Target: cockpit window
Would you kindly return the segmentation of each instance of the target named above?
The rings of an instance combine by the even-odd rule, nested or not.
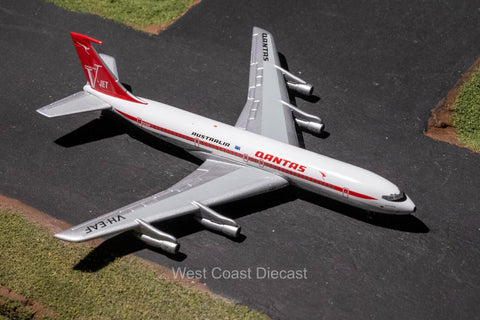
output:
[[[401,192],[397,194],[386,195],[382,196],[383,199],[394,202],[401,202],[406,200],[406,196],[404,192]]]

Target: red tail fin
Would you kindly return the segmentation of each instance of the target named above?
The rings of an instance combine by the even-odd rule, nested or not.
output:
[[[93,89],[106,94],[129,101],[145,104],[126,90],[108,68],[91,45],[92,42],[99,44],[102,44],[102,42],[84,35],[72,32],[70,33],[77,52],[80,59],[89,84]]]

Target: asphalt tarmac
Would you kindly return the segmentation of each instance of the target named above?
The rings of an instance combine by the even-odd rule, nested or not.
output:
[[[194,272],[212,291],[265,312],[274,319],[473,319],[480,314],[480,197],[480,155],[423,136],[429,113],[480,53],[480,7],[472,1],[423,1],[419,4],[400,1],[224,1],[204,0],[164,33],[153,37],[92,15],[70,13],[42,1],[1,1],[0,12],[1,93],[0,98],[0,192],[74,225],[167,188],[197,168],[198,162],[181,150],[147,136],[131,126],[96,112],[47,120],[34,110],[80,90],[86,82],[68,32],[73,30],[104,41],[100,51],[115,56],[121,80],[132,86],[135,94],[167,103],[233,125],[245,102],[247,93],[251,30],[254,24],[273,32],[278,50],[285,56],[289,70],[314,84],[319,101],[312,103],[297,99],[299,108],[322,117],[329,135],[323,139],[304,133],[305,148],[372,170],[397,184],[410,195],[419,210],[411,216],[370,215],[293,188],[215,209],[237,219],[245,235],[237,242],[203,229],[188,218],[159,226],[179,238],[182,253],[173,257],[147,247],[127,235],[107,241],[73,267],[90,272],[106,267],[94,257],[108,255],[112,259],[132,252],[165,266]],[[289,275],[295,279],[275,279]]]

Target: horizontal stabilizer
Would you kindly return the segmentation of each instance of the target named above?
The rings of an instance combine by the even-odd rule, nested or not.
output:
[[[54,117],[78,113],[90,111],[101,110],[111,108],[109,104],[89,93],[84,91],[81,91],[58,101],[52,103],[48,105],[37,110],[41,114],[47,117]]]

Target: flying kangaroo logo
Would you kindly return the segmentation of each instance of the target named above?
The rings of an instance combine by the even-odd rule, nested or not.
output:
[[[86,65],[84,67],[87,72],[90,84],[92,88],[95,88],[96,84],[97,77],[98,71],[101,66],[96,64],[95,63],[94,67]]]
[[[90,49],[89,47],[79,42],[76,42],[75,44],[80,46],[84,48],[82,49],[84,49],[86,54],[89,55],[90,55],[89,51]]]

